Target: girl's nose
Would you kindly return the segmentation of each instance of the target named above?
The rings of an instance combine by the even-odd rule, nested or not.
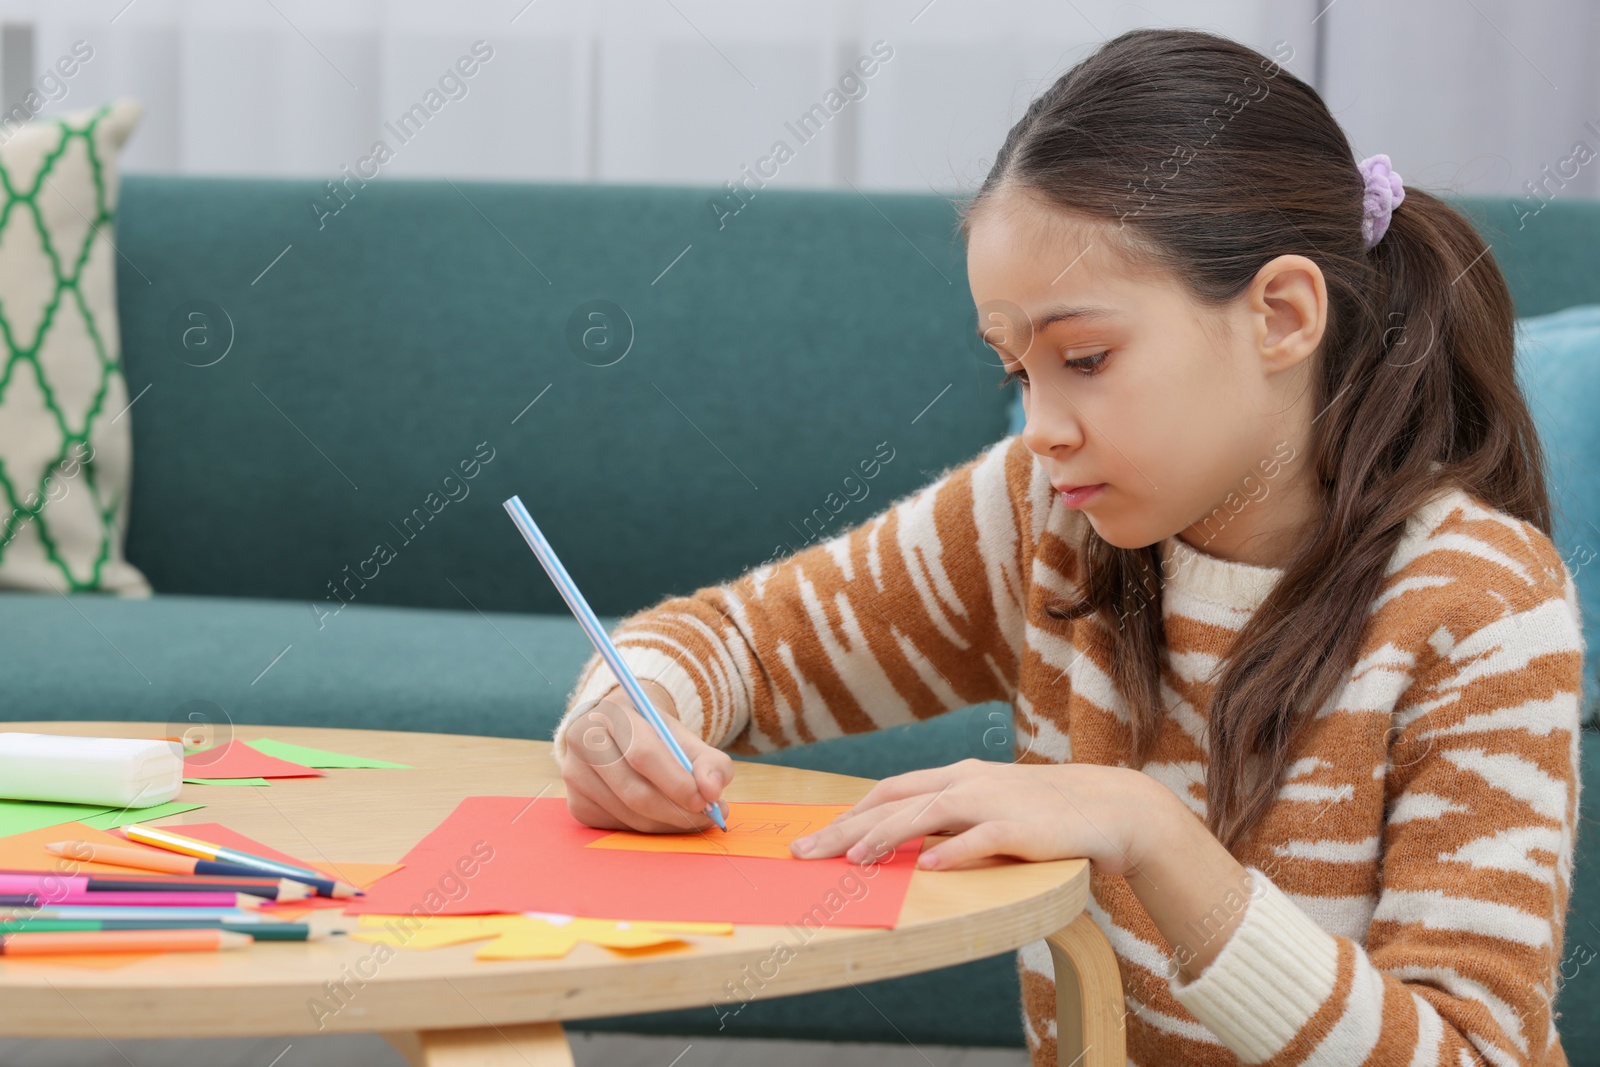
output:
[[[1063,448],[1075,450],[1083,444],[1082,420],[1067,399],[1061,396],[1047,397],[1041,393],[1054,391],[1046,387],[1044,391],[1032,390],[1025,402],[1026,421],[1021,435],[1026,445],[1037,454],[1046,455]]]

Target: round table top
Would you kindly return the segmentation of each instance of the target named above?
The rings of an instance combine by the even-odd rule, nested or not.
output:
[[[107,1037],[198,1037],[331,1032],[408,1031],[525,1023],[732,1004],[724,986],[750,974],[795,934],[787,927],[740,924],[731,935],[684,935],[689,947],[632,957],[583,941],[561,959],[481,961],[472,958],[482,942],[425,950],[398,949],[369,977],[352,970],[359,959],[369,966],[374,944],[341,936],[306,942],[261,942],[241,951],[166,954],[103,970],[38,959],[0,959],[0,1037],[85,1036],[91,1027]],[[469,795],[564,797],[564,786],[548,742],[479,736],[233,724],[231,737],[244,741],[266,738],[407,764],[411,770],[327,770],[326,777],[275,780],[269,788],[184,784],[179,799],[206,807],[153,821],[155,825],[217,822],[304,861],[396,862]],[[824,927],[759,986],[759,999],[897,977],[991,956],[1052,934],[1076,919],[1088,898],[1089,864],[1080,859],[1032,863],[996,857],[982,866],[959,870],[915,870],[895,929]],[[736,777],[724,793],[726,800],[851,804],[868,792],[873,780],[736,760]],[[16,722],[0,726],[8,731],[115,737],[169,737],[175,729],[164,724],[116,722]],[[356,919],[330,907],[307,917],[316,926],[354,928]],[[350,819],[352,811],[382,813],[382,819]]]

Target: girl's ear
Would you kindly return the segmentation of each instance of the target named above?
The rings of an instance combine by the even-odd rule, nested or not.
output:
[[[1301,255],[1282,255],[1271,260],[1260,269],[1250,289],[1250,304],[1257,347],[1266,373],[1289,369],[1310,357],[1318,349],[1326,330],[1328,299],[1325,277],[1315,262]]]

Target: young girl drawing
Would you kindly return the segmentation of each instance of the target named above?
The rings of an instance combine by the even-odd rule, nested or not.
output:
[[[614,638],[694,761],[693,777],[677,766],[596,655],[584,669],[554,740],[573,816],[590,825],[656,832],[703,828],[740,755],[900,724],[995,699],[1014,704],[1017,733],[1013,762],[971,760],[885,779],[798,855],[866,858],[921,835],[946,833],[918,861],[945,870],[992,855],[1092,861],[1091,913],[1117,952],[1126,996],[1127,1053],[1134,1064],[1565,1064],[1552,1010],[1572,876],[1583,642],[1574,584],[1552,542],[1540,443],[1513,374],[1513,308],[1503,276],[1472,225],[1437,197],[1403,184],[1381,155],[1359,161],[1320,97],[1269,57],[1209,33],[1142,28],[1112,39],[1050,86],[1012,129],[960,221],[981,334],[1023,392],[1027,427],[862,524],[795,555],[626,618]],[[1056,1063],[1052,958],[1041,940],[1018,952],[1026,1037],[1036,1066]]]

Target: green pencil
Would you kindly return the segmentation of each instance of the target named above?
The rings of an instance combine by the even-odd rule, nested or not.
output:
[[[325,936],[322,932],[314,931],[305,923],[254,922],[236,923],[213,919],[124,919],[102,920],[74,919],[0,919],[0,936],[13,933],[186,929],[218,928],[249,935],[256,940],[318,940]]]

